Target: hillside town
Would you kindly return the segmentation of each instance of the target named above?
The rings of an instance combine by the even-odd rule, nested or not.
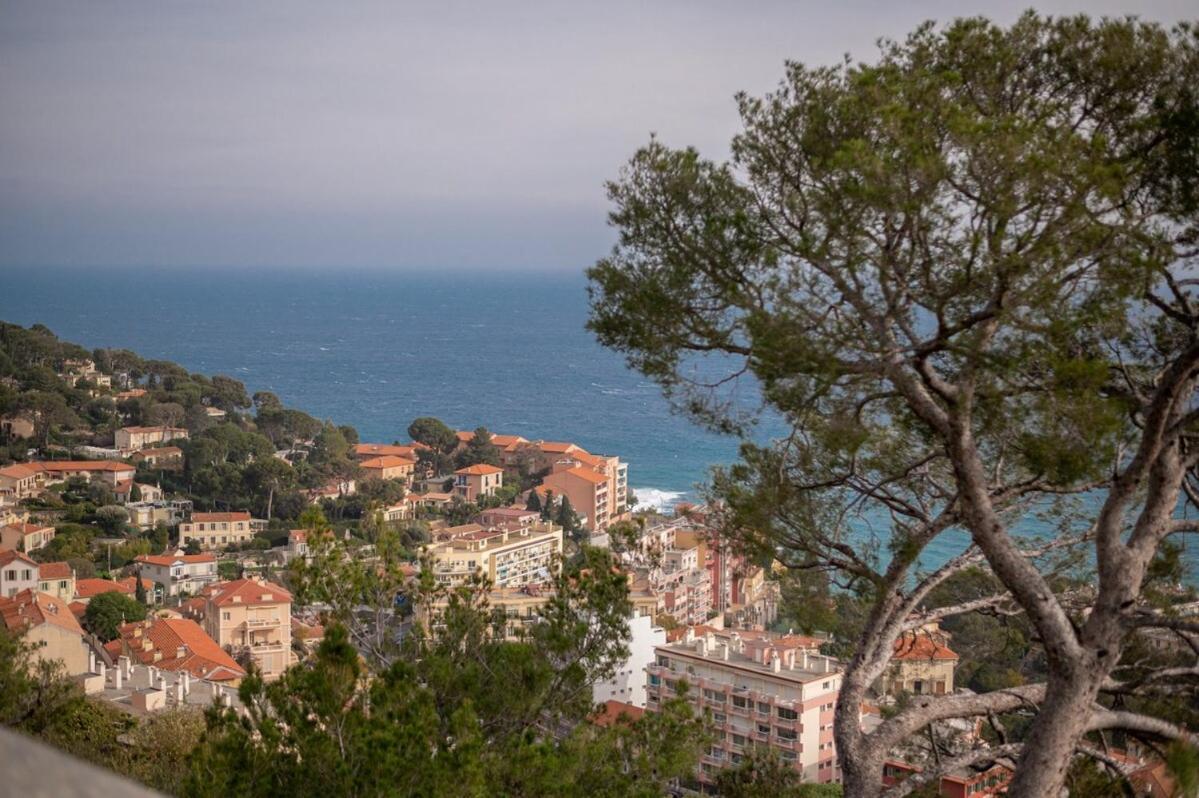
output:
[[[678,505],[670,512],[638,508],[629,484],[629,465],[616,454],[595,455],[576,443],[476,430],[453,430],[432,417],[413,421],[407,442],[360,442],[353,432],[286,411],[273,396],[247,397],[236,381],[216,377],[188,407],[172,408],[172,378],[73,356],[54,364],[67,400],[105,409],[101,425],[6,380],[15,399],[0,420],[0,444],[15,462],[0,467],[0,613],[5,631],[32,645],[34,662],[57,663],[85,696],[136,718],[214,706],[245,713],[238,687],[250,673],[270,684],[313,659],[330,624],[347,622],[362,659],[387,661],[380,645],[444,630],[462,591],[474,590],[502,623],[494,634],[518,642],[546,622],[568,563],[602,551],[628,596],[625,654],[607,676],[591,683],[592,723],[602,728],[635,721],[680,699],[706,721],[707,737],[693,773],[673,781],[673,790],[718,793],[722,772],[768,755],[806,784],[840,783],[833,715],[844,673],[847,642],[831,624],[802,634],[790,628],[814,604],[837,607],[829,595],[788,597],[791,576],[776,562],[724,538],[720,505]],[[882,724],[891,708],[922,697],[972,693],[955,675],[961,659],[952,632],[933,621],[904,631],[857,717],[865,729]],[[888,755],[885,778],[896,785],[938,760],[994,744],[977,720],[937,724],[937,737],[909,740]],[[944,772],[935,785],[941,796],[1003,795],[1013,768],[1001,761]],[[395,577],[387,607],[369,609],[361,595],[340,615],[335,589],[316,596],[312,584],[373,575]],[[267,489],[245,498],[195,486],[229,457],[243,460],[237,479],[252,479]],[[1122,752],[1126,778],[1152,796],[1163,776],[1151,750]]]

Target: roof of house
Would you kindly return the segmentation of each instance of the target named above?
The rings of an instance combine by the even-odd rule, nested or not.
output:
[[[626,723],[630,724],[638,720],[645,714],[646,710],[631,704],[615,700],[607,700],[601,708],[591,716],[591,722],[598,726],[609,727],[619,723]]]
[[[107,460],[97,461],[39,461],[35,465],[46,471],[107,471],[111,472],[136,471],[135,466],[125,463]]]
[[[366,460],[360,464],[363,469],[377,469],[391,468],[415,465],[415,461],[409,458],[405,457],[390,455],[386,455]]]
[[[137,584],[137,576],[133,575],[119,579],[116,583],[123,588],[127,588],[129,593],[135,593]],[[154,589],[154,582],[142,576],[141,580],[142,586],[145,590],[149,591]]]
[[[551,453],[566,453],[585,450],[575,444],[567,442],[543,441],[537,441],[535,445],[544,452]]]
[[[515,518],[519,518],[532,515],[535,516],[540,514],[536,511],[515,507],[501,507],[484,510],[480,513],[481,515],[492,516],[497,516]]]
[[[0,598],[0,617],[7,628],[11,631],[17,632],[25,628],[47,623],[83,636],[83,630],[67,603],[49,594],[27,589],[9,598]]]
[[[247,511],[235,511],[233,512],[198,512],[191,515],[190,521],[195,522],[225,522],[250,520],[252,515]]]
[[[76,579],[75,594],[75,599],[89,599],[101,594],[111,592],[117,592],[131,594],[135,591],[132,585],[126,586],[110,580],[95,578]]]
[[[458,469],[453,473],[464,475],[489,475],[503,472],[503,469],[489,464],[477,464]]]
[[[140,555],[135,558],[135,562],[144,563],[159,566],[168,567],[177,562],[181,562],[186,564],[216,562],[216,555],[212,553],[202,553],[193,555]]]
[[[244,578],[222,583],[216,583],[205,588],[211,602],[218,606],[222,606],[233,603],[250,604],[292,602],[292,596],[287,590],[269,581]]]
[[[596,484],[607,483],[608,477],[593,470],[582,466],[577,466],[557,473],[562,474],[568,474],[574,477]]]
[[[21,534],[30,534],[54,528],[49,526],[32,524],[20,522],[6,525],[2,529],[9,529],[14,530]]]
[[[496,434],[491,436],[491,442],[498,447],[505,449],[514,447],[523,443],[528,443],[527,439],[516,435],[502,435]]]
[[[893,659],[902,660],[958,660],[959,656],[948,647],[946,638],[944,634],[923,630],[914,630],[903,633],[893,644]]]
[[[64,561],[44,563],[39,566],[39,578],[43,580],[60,579],[70,579],[73,574],[70,564]]]
[[[18,560],[37,568],[38,564],[26,555],[16,550],[4,550],[0,552],[0,567],[7,565]]]
[[[355,455],[360,457],[396,456],[412,458],[423,445],[415,443],[405,445],[397,444],[358,443],[353,446],[352,450]]]
[[[17,463],[0,468],[0,476],[16,479],[23,479],[40,473],[44,470],[31,463]]]
[[[449,501],[453,498],[453,494],[440,492],[428,492],[423,494],[416,494],[415,497],[417,500],[430,501]]]
[[[132,655],[147,664],[169,671],[186,671],[194,676],[212,681],[226,681],[243,677],[245,672],[195,621],[181,618],[160,618],[121,626],[120,631],[122,640]],[[143,645],[146,639],[152,644],[148,651]],[[161,659],[155,659],[155,651],[161,652]]]

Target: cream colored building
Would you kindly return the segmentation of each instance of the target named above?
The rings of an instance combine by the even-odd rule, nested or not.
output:
[[[492,496],[503,484],[503,468],[486,464],[476,464],[455,471],[454,494],[467,502],[475,502],[481,497]]]
[[[40,564],[38,569],[39,583],[38,588],[39,592],[51,595],[68,604],[74,599],[76,584],[75,574],[69,563],[60,561]]]
[[[363,477],[385,480],[400,480],[406,483],[410,481],[415,469],[416,464],[415,460],[398,456],[387,455],[364,460],[359,463],[363,473]]]
[[[84,640],[84,631],[64,600],[49,594],[27,589],[7,598],[0,598],[0,620],[11,634],[24,634],[24,642],[34,646],[34,657],[43,661],[58,660],[62,662],[68,675],[84,674],[89,671],[88,648]]]
[[[229,512],[193,513],[189,520],[179,524],[180,542],[184,546],[190,541],[194,541],[203,549],[220,549],[232,545],[241,545],[251,540],[257,531],[265,527],[267,522],[251,518],[249,511]]]
[[[164,443],[179,439],[187,439],[189,435],[188,430],[182,427],[163,426],[139,426],[125,427],[117,430],[114,437],[116,448],[126,452],[132,452],[156,444]]]
[[[54,527],[27,523],[17,523],[0,527],[0,550],[15,550],[25,552],[31,552],[46,546],[55,536],[56,532]]]
[[[431,544],[427,549],[434,560],[434,575],[440,583],[452,585],[462,584],[473,574],[477,572],[489,579],[494,588],[510,588],[549,582],[562,552],[562,529],[554,524],[540,523],[524,529],[515,530],[475,528]]]
[[[236,653],[240,651],[248,652],[267,680],[277,679],[292,662],[291,641],[291,594],[278,585],[260,579],[241,579],[214,584],[205,590],[203,628],[220,645]]]
[[[140,555],[134,559],[141,570],[142,577],[160,586],[164,598],[184,594],[197,594],[217,580],[218,572],[216,557],[210,553],[187,555],[180,553],[173,555]]]
[[[941,630],[938,624],[933,623],[919,629],[905,632],[894,642],[891,662],[879,685],[880,692],[892,695],[907,693],[915,695],[940,695],[954,692],[954,676],[959,657],[949,646],[948,636]]]

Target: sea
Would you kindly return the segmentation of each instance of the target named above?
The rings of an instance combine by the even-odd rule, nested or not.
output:
[[[249,392],[272,391],[286,404],[323,419],[356,427],[363,442],[407,441],[406,427],[414,417],[432,415],[461,430],[485,426],[491,431],[537,439],[572,441],[595,453],[616,454],[629,464],[629,481],[641,507],[663,508],[696,498],[712,467],[736,460],[738,439],[708,431],[672,411],[657,385],[627,367],[622,356],[599,345],[585,327],[589,307],[583,273],[460,272],[438,269],[398,272],[331,269],[320,271],[126,268],[6,269],[0,273],[0,320],[26,325],[43,323],[63,339],[87,346],[130,349],[146,358],[172,360],[197,373],[230,375],[244,382]],[[951,532],[928,549],[922,566],[933,567],[962,551],[969,542],[964,534]],[[885,519],[858,521],[860,538],[885,537]],[[762,442],[782,433],[781,426],[767,417],[750,434]],[[1191,544],[1186,553],[1190,582],[1199,584],[1199,548]],[[1029,518],[1023,534],[1049,534],[1048,526]]]

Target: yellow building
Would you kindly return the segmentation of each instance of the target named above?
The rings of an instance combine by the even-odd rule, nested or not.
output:
[[[189,521],[181,523],[179,527],[180,544],[184,545],[193,540],[203,549],[214,549],[243,544],[251,540],[257,530],[265,526],[265,522],[250,517],[250,512],[240,511],[238,512],[194,513]]]
[[[484,464],[476,464],[455,471],[454,493],[465,501],[473,502],[482,497],[492,496],[503,484],[503,469],[495,466]]]

